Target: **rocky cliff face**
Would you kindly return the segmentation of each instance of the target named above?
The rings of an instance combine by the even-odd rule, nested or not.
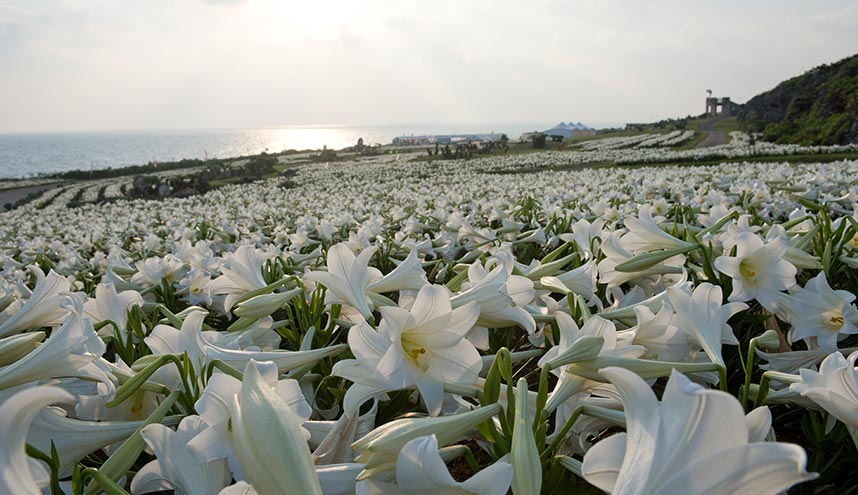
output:
[[[773,89],[757,96],[744,105],[739,114],[743,129],[752,132],[762,132],[766,140],[784,143],[797,143],[809,145],[858,143],[858,54],[832,64],[815,68],[802,75],[783,82]]]

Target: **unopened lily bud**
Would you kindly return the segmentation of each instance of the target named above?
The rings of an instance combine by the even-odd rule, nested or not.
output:
[[[0,339],[0,366],[6,366],[16,361],[35,349],[46,336],[45,332],[37,331],[39,332],[29,332]]]
[[[458,439],[469,431],[498,414],[502,409],[501,404],[495,403],[469,412],[446,416],[423,418],[409,418],[392,421],[375,429],[352,445],[353,449],[360,451],[360,455],[354,460],[365,464],[365,469],[357,479],[361,480],[380,472],[394,469],[397,457],[403,446],[411,440],[419,437],[435,434],[440,445],[445,445]]]
[[[549,369],[555,369],[565,365],[577,362],[595,359],[598,355],[604,344],[604,338],[597,336],[583,336],[574,342],[567,350],[548,362],[544,363],[543,367],[549,367]]]
[[[594,359],[573,363],[567,368],[567,372],[585,378],[597,381],[607,381],[599,372],[602,368],[611,367],[621,367],[633,372],[645,380],[668,376],[675,370],[684,373],[698,373],[710,371],[717,371],[718,367],[717,363],[698,363],[664,362],[634,358],[610,356],[600,356]]]
[[[540,266],[527,274],[527,277],[535,281],[543,277],[553,276],[574,259],[579,256],[577,252],[573,252],[573,253],[554,261],[545,262]]]
[[[242,318],[259,319],[269,315],[286,305],[293,298],[302,293],[303,289],[296,288],[285,292],[265,294],[253,297],[237,305],[233,313]]]
[[[686,253],[700,246],[696,245],[683,246],[676,248],[650,252],[638,255],[622,263],[616,265],[615,270],[621,272],[633,273],[643,271],[654,267],[658,264],[668,259],[678,255]]]
[[[780,345],[780,340],[778,334],[774,330],[770,329],[759,336],[755,338],[758,347],[761,347],[767,350],[775,350],[779,349]]]
[[[561,280],[554,276],[545,276],[539,280],[543,288],[548,289],[556,293],[565,294],[571,291]]]
[[[8,308],[11,303],[15,301],[15,297],[11,294],[7,294],[1,297],[0,298],[0,312],[4,311],[7,307]]]
[[[293,411],[265,381],[256,367],[256,363],[251,361],[246,367],[242,386],[231,407],[231,422],[234,434],[235,452],[248,479],[260,495],[276,495],[289,493],[302,494],[323,494],[314,467],[304,430],[299,426],[299,420]]]
[[[511,488],[515,495],[537,495],[541,493],[542,483],[542,467],[538,450],[533,432],[532,420],[528,402],[528,385],[526,379],[520,378],[517,384],[515,395],[516,406],[511,451],[510,450],[511,463],[514,467],[513,479]]]

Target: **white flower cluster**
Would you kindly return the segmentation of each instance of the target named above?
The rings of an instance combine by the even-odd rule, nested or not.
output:
[[[123,197],[122,186],[125,185],[123,182],[111,182],[105,187],[104,192],[104,198],[111,199]]]
[[[691,130],[684,131],[675,131],[673,136],[674,137],[667,137],[658,145],[669,147],[681,145],[690,140],[695,136],[695,132]]]
[[[624,136],[598,139],[587,141],[582,144],[583,151],[596,151],[615,150],[633,147],[642,143],[653,140],[660,140],[663,134],[639,134],[641,135]]]
[[[659,146],[668,147],[679,145],[689,140],[694,137],[695,131],[691,130],[687,131],[677,130],[666,134],[657,135],[637,144],[636,146],[643,148]]]
[[[284,188],[275,180],[225,187],[196,197],[158,201],[127,200],[65,208],[71,198],[92,196],[92,184],[68,185],[42,206],[0,213],[0,492],[30,494],[44,490],[226,494],[535,493],[575,477],[611,494],[778,493],[813,478],[803,447],[773,439],[801,413],[816,423],[814,446],[858,430],[855,359],[858,314],[850,288],[858,260],[858,163],[733,163],[714,166],[567,168],[582,156],[675,156],[654,148],[491,157],[467,161],[404,162],[389,155],[324,165],[294,162],[296,187]],[[789,422],[767,408],[769,404],[793,404]],[[456,458],[468,475],[454,477],[447,465]],[[842,445],[818,455],[852,456]],[[843,424],[822,426],[820,409]],[[719,149],[743,152],[748,146],[734,142]],[[787,438],[801,438],[803,431],[793,426]],[[106,184],[105,197],[122,182]]]

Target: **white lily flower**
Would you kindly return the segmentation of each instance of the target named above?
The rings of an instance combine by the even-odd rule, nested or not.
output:
[[[137,271],[131,278],[131,283],[138,286],[147,287],[156,287],[161,285],[164,279],[170,282],[175,281],[181,278],[186,270],[182,261],[171,254],[162,257],[156,256],[134,263]]]
[[[47,485],[49,480],[49,473],[43,464],[27,456],[25,448],[25,440],[34,417],[46,406],[59,402],[73,402],[73,396],[65,390],[51,386],[39,386],[18,392],[0,405],[0,457],[0,492],[18,495],[41,495],[41,488]]]
[[[371,280],[367,286],[367,291],[379,294],[384,293],[408,290],[418,290],[428,284],[425,272],[418,257],[416,248],[412,248],[405,260],[399,262],[396,268],[386,275],[380,278],[372,275]]]
[[[40,345],[25,356],[11,364],[0,369],[0,390],[25,383],[53,378],[75,376],[92,378],[104,382],[109,382],[107,375],[91,363],[100,357],[106,350],[105,344],[95,332],[89,319],[82,317],[82,304],[74,295],[66,298],[60,303],[64,308],[67,314],[62,325]]]
[[[715,268],[733,279],[733,291],[729,297],[730,301],[747,301],[754,298],[769,311],[778,312],[778,299],[776,293],[794,287],[797,268],[784,258],[787,250],[787,245],[780,236],[765,243],[758,235],[748,231],[743,231],[735,236],[736,256],[721,255],[713,261]]]
[[[438,441],[434,434],[413,439],[405,444],[397,457],[396,466],[396,484],[373,480],[359,481],[356,488],[356,495],[392,495],[413,493],[417,494],[482,495],[494,495],[506,493],[509,489],[513,475],[513,468],[508,462],[499,461],[483,469],[464,482],[457,482],[450,474],[439,452]]]
[[[74,415],[77,419],[100,422],[109,421],[130,421],[145,420],[155,410],[163,396],[157,393],[139,389],[123,402],[112,407],[107,407],[107,403],[113,400],[116,388],[114,384],[101,382],[95,384],[90,391],[84,391],[77,393],[77,403],[74,409]],[[93,362],[93,365],[107,372],[109,377],[120,375],[131,377],[136,374],[118,355],[115,363],[110,363],[101,358]]]
[[[245,369],[241,389],[230,405],[235,451],[249,482],[260,495],[282,495],[291,493],[305,495],[321,495],[322,491],[312,461],[304,432],[300,427],[299,420],[289,407],[265,381],[252,361]]]
[[[602,304],[596,295],[598,269],[595,260],[591,259],[579,267],[561,274],[554,276],[548,276],[540,278],[540,283],[544,286],[555,291],[559,291],[563,294],[570,292],[580,295],[585,298],[588,302],[592,302],[598,306]]]
[[[766,352],[757,348],[755,351],[760,358],[766,360],[768,364],[760,365],[760,369],[776,371],[793,374],[798,372],[801,368],[809,368],[814,366],[821,362],[828,354],[817,348],[799,351],[773,352]]]
[[[304,277],[304,281],[321,283],[328,289],[325,300],[326,304],[344,304],[358,311],[364,319],[372,320],[373,297],[388,292],[418,290],[429,283],[415,249],[411,250],[407,258],[398,264],[394,270],[384,276],[377,268],[368,266],[369,261],[378,250],[377,246],[367,247],[356,257],[350,247],[344,242],[331,247],[328,251],[327,271],[315,271],[307,272]],[[349,307],[342,315],[356,322],[361,318],[354,314],[350,315]]]
[[[621,247],[619,239],[619,233],[615,232],[604,240],[600,248],[606,256],[598,263],[599,277],[599,282],[612,287],[619,286],[628,282],[640,283],[639,279],[670,274],[681,274],[686,258],[681,254],[671,257],[655,265],[643,270],[632,272],[624,272],[616,270],[617,266],[632,259],[635,255]]]
[[[200,305],[211,306],[213,301],[211,293],[207,290],[212,279],[208,273],[196,267],[190,270],[187,275],[179,280],[177,285],[179,289],[178,293],[182,293],[182,299],[193,305]]]
[[[131,491],[133,495],[173,489],[186,495],[217,495],[229,482],[231,478],[224,458],[200,463],[196,462],[188,448],[188,443],[195,437],[207,429],[206,423],[198,416],[188,416],[183,419],[175,431],[161,424],[151,424],[143,428],[141,436],[157,458],[142,467],[136,474],[131,483]]]
[[[622,220],[628,231],[619,240],[621,247],[634,254],[639,254],[661,249],[690,248],[695,245],[678,239],[663,231],[652,217],[650,205],[642,205],[639,210],[638,217],[628,216]]]
[[[563,257],[543,264],[541,260],[533,259],[529,265],[525,265],[516,261],[513,253],[509,251],[509,257],[514,266],[514,269],[524,276],[535,282],[543,277],[556,276],[561,269],[574,259],[580,256],[576,251]],[[584,258],[585,262],[589,257]]]
[[[46,275],[35,265],[31,270],[36,275],[37,281],[35,287],[24,305],[18,309],[16,313],[0,324],[0,337],[5,337],[32,327],[54,326],[62,322],[70,309],[59,304],[71,289],[70,283],[68,279],[59,275],[52,270]]]
[[[324,495],[351,495],[355,493],[356,479],[363,470],[363,464],[355,463],[340,463],[335,464],[316,466],[315,471],[318,478],[321,489]]]
[[[578,407],[584,405],[590,405],[618,411],[622,411],[622,403],[616,390],[610,383],[601,383],[573,396],[556,409],[555,424],[554,431],[545,438],[547,442],[555,441],[561,429]],[[582,455],[586,453],[593,444],[593,439],[597,439],[607,428],[622,426],[603,418],[581,415],[575,422],[561,445],[570,451]]]
[[[229,458],[231,469],[238,466],[232,447],[232,435],[229,427],[230,417],[229,405],[240,391],[242,383],[234,377],[220,373],[212,375],[195,406],[201,418],[209,427],[188,440],[188,446],[198,462],[206,462],[221,458]],[[307,421],[312,413],[312,409],[304,397],[297,381],[291,379],[279,380],[276,366],[270,362],[254,362],[258,371],[267,385],[275,391],[279,399],[290,408],[293,414],[299,421],[299,425]]]
[[[266,287],[266,283],[262,275],[262,266],[266,260],[273,256],[249,245],[245,245],[238,248],[229,260],[221,269],[222,275],[212,280],[208,284],[207,290],[214,295],[225,295],[224,308],[228,314],[235,301],[248,292]]]
[[[580,329],[571,316],[558,312],[555,316],[560,334],[560,342],[545,353],[538,362],[539,367],[543,367],[560,357],[566,356],[571,352],[586,352],[585,362],[600,356],[638,358],[647,351],[644,347],[637,345],[618,345],[616,328],[613,323],[598,316],[591,317]],[[549,395],[546,407],[547,411],[553,411],[574,395],[595,387],[603,387],[603,383],[585,378],[576,374],[577,367],[584,363],[573,363],[569,365],[552,366],[551,373],[558,377],[558,381],[554,389]],[[581,345],[586,342],[586,346]]]
[[[684,331],[699,344],[711,361],[721,366],[725,366],[721,351],[721,347],[723,343],[738,345],[738,341],[727,321],[735,314],[748,308],[746,304],[739,302],[733,302],[722,306],[722,291],[720,286],[716,286],[709,283],[702,283],[695,288],[690,295],[680,289],[671,288],[667,289],[669,300],[675,312],[672,324]]]
[[[611,291],[608,292],[608,296],[613,298],[614,302],[612,307],[599,313],[600,316],[609,319],[629,319],[637,317],[635,310],[636,306],[644,306],[652,312],[659,312],[664,305],[668,294],[667,290],[662,291],[646,299],[643,291],[639,286],[635,286],[625,295],[616,287]],[[692,283],[688,281],[680,281],[672,287],[690,294],[692,290]]]
[[[604,219],[599,218],[591,222],[586,219],[581,219],[571,225],[572,234],[560,234],[559,238],[565,242],[575,242],[579,252],[595,255],[599,252],[599,247],[597,242],[594,250],[592,247],[595,241],[602,239],[602,234],[605,223]]]
[[[347,346],[339,345],[307,351],[287,351],[283,350],[265,351],[249,351],[223,348],[211,342],[202,330],[202,323],[207,314],[205,311],[193,311],[184,319],[181,330],[165,325],[157,325],[144,340],[155,355],[187,352],[199,376],[204,367],[214,360],[220,360],[237,369],[243,369],[249,361],[273,361],[282,373],[303,365],[311,363],[328,356],[339,354]],[[172,364],[166,367],[173,375],[173,381],[178,384],[178,378],[176,366]]]
[[[123,441],[141,426],[142,421],[83,421],[76,419],[68,418],[64,410],[56,407],[50,407],[42,410],[34,419],[27,435],[27,442],[44,452],[50,452],[51,442],[55,445],[59,456],[61,473],[68,474],[74,463],[87,455],[111,444]]]
[[[611,436],[597,443],[584,456],[582,470],[585,480],[613,495],[645,493],[651,495],[730,493],[774,495],[798,483],[813,479],[817,476],[805,471],[806,453],[798,445],[776,442],[751,442],[748,424],[741,406],[733,396],[717,390],[708,390],[692,382],[676,371],[671,375],[660,403],[648,384],[632,372],[621,368],[606,368],[600,372],[611,381],[621,394],[625,409],[627,432]]]
[[[258,492],[250,484],[245,481],[239,481],[239,482],[224,488],[217,495],[258,495]]]
[[[303,268],[310,264],[310,262],[313,262],[322,255],[321,247],[317,246],[314,250],[309,253],[303,254],[292,252],[285,253],[281,256],[285,259],[288,259],[294,262],[298,266]]]
[[[359,311],[364,318],[372,320],[372,302],[367,295],[367,291],[370,281],[381,279],[380,272],[368,270],[368,263],[377,250],[376,246],[364,248],[357,257],[346,243],[340,243],[329,248],[327,252],[327,271],[312,271],[304,274],[304,280],[320,283],[327,288],[325,299],[325,304],[345,304],[353,307]]]
[[[99,284],[95,290],[95,298],[85,302],[83,306],[84,316],[90,318],[95,324],[107,320],[113,321],[118,327],[119,338],[124,341],[126,335],[127,311],[134,305],[140,306],[144,304],[143,298],[137,291],[129,290],[118,293],[112,284]],[[98,332],[100,336],[114,335],[115,331],[113,325],[107,325]]]
[[[274,323],[273,319],[269,315],[255,321],[246,328],[239,331],[217,332],[210,331],[204,332],[204,336],[209,343],[213,345],[224,349],[254,351],[274,351],[279,349],[282,339],[279,333],[272,327]],[[299,350],[310,350],[308,348]]]
[[[749,435],[749,442],[753,443],[766,441],[771,431],[772,425],[772,418],[771,411],[768,406],[760,406],[749,412],[745,417]]]
[[[489,271],[478,262],[471,265],[468,270],[469,283],[463,285],[463,291],[451,297],[451,303],[454,309],[474,301],[480,308],[479,318],[475,323],[478,327],[499,328],[508,326],[519,325],[531,335],[536,329],[536,324],[532,316],[523,307],[533,301],[535,294],[532,281],[524,277],[510,274],[511,268],[500,264]]]
[[[676,326],[673,309],[665,303],[656,315],[647,306],[638,304],[633,309],[638,322],[636,326],[618,334],[618,339],[623,341],[628,340],[631,344],[642,345],[647,349],[647,356],[663,361],[676,362],[687,362],[691,361],[699,348],[696,344],[696,340],[687,333]]]
[[[449,293],[444,286],[430,285],[420,290],[410,311],[397,307],[381,307],[383,317],[376,332],[364,321],[352,327],[348,336],[350,347],[357,359],[340,361],[333,366],[332,373],[381,392],[417,387],[430,414],[437,415],[441,409],[444,383],[475,384],[482,365],[477,349],[464,337],[479,316],[479,307],[473,302],[456,309],[452,309]]]
[[[305,422],[302,426],[310,432],[310,446],[316,448],[313,452],[313,458],[318,470],[321,466],[350,462],[356,455],[351,446],[356,440],[361,438],[371,431],[375,426],[375,421],[377,413],[377,402],[374,402],[371,408],[365,414],[355,417],[349,409],[344,407],[345,411],[336,421],[312,420]]]
[[[779,333],[772,329],[768,329],[762,334],[756,337],[757,347],[762,349],[775,350],[779,349],[781,345],[781,339],[780,341]]]
[[[794,383],[790,385],[790,391],[810,399],[832,415],[853,429],[858,429],[858,371],[855,367],[855,363],[858,358],[858,351],[851,353],[846,359],[840,352],[834,352],[824,359],[820,365],[818,372],[808,369],[800,369],[801,383]]]
[[[523,237],[511,241],[514,244],[535,243],[541,245],[545,245],[547,240],[545,232],[542,226],[539,227],[529,232],[522,233]]]
[[[241,382],[230,376],[218,373],[212,376],[195,407],[208,427],[187,441],[187,449],[193,456],[196,463],[210,462],[225,458],[235,479],[244,479],[246,475],[233,448],[235,442],[230,426],[231,413],[228,406],[241,390]],[[312,411],[296,381],[291,379],[278,380],[277,368],[270,362],[255,362],[256,366],[264,381],[290,409],[298,420],[303,436],[312,440],[312,434],[321,435],[322,449],[328,433],[335,434],[336,426],[341,422],[308,421]],[[344,463],[333,463],[327,457],[325,465],[319,465],[321,460],[314,452],[313,459],[317,464],[315,468],[320,484],[325,495],[345,495],[354,491],[355,479],[363,468],[362,464]],[[371,429],[375,415],[374,410],[350,424],[351,436],[343,439],[348,449],[357,434],[362,435]]]
[[[791,341],[809,339],[815,336],[818,346],[826,353],[834,353],[837,349],[837,341],[840,336],[858,333],[858,310],[851,304],[855,299],[855,295],[845,290],[833,290],[829,285],[824,272],[820,272],[816,277],[808,281],[805,287],[780,298],[780,307],[785,318],[792,326],[789,334]]]

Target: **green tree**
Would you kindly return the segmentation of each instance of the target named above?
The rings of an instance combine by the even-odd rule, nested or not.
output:
[[[244,171],[247,175],[258,178],[271,174],[275,171],[275,166],[278,162],[276,157],[263,152],[259,155],[252,158],[245,164]]]

